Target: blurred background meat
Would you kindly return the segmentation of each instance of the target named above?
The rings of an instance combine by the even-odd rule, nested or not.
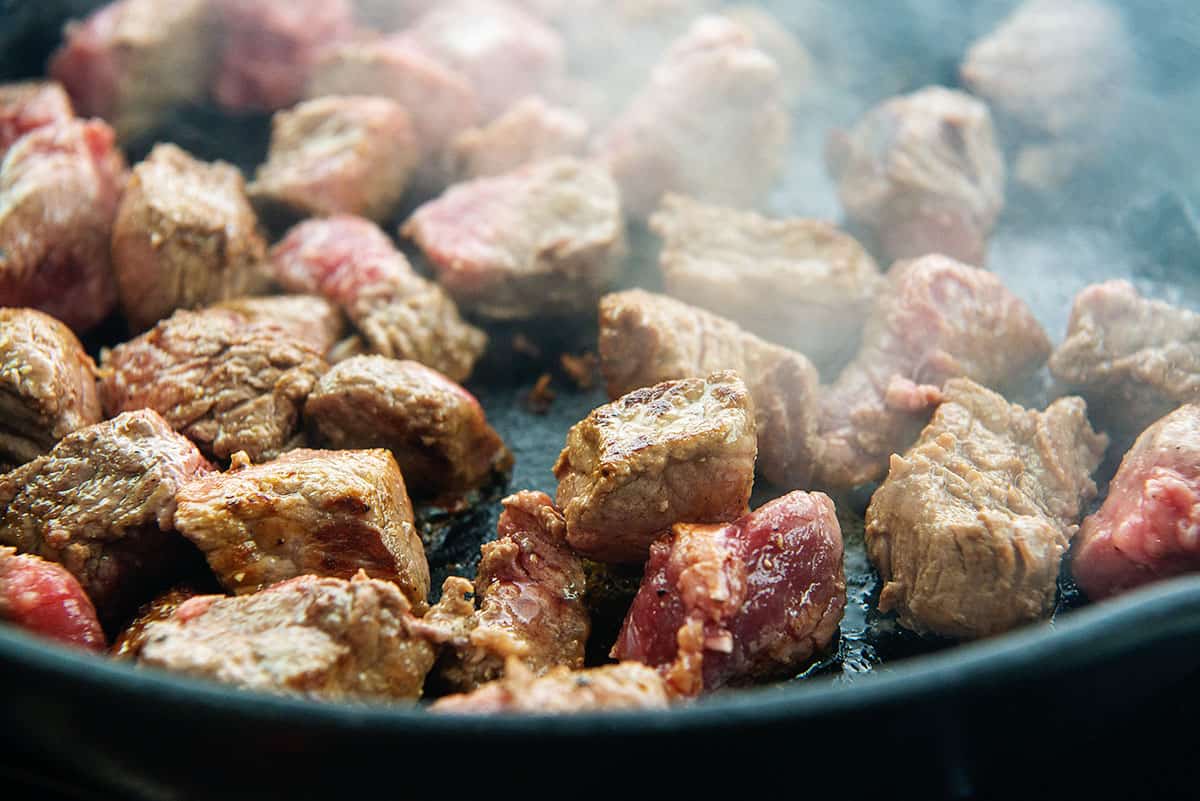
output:
[[[587,121],[573,111],[548,104],[541,96],[532,95],[517,102],[485,126],[464,131],[456,137],[448,153],[450,175],[459,181],[506,173],[529,163],[559,156],[577,156],[582,154],[586,146],[589,127]]]
[[[99,651],[105,649],[106,639],[91,602],[77,580],[60,565],[29,554],[17,554],[14,548],[0,547],[0,619],[34,634],[86,649]]]
[[[0,158],[24,135],[40,127],[67,122],[74,118],[74,111],[69,97],[59,83],[48,81],[28,81],[0,85]]]

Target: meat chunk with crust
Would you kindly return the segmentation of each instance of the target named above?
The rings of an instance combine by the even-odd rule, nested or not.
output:
[[[37,128],[11,146],[0,165],[0,296],[0,306],[38,308],[70,325],[76,332],[84,332],[103,320],[116,306],[117,294],[110,257],[110,244],[115,216],[125,178],[125,161],[115,146],[113,130],[100,121],[73,121]]]
[[[914,631],[956,638],[975,638],[998,634],[1048,615],[1053,609],[1060,564],[1086,503],[1098,493],[1091,475],[1103,458],[1108,438],[1091,430],[1082,398],[1060,398],[1043,412],[1027,410],[965,378],[946,383],[945,399],[915,446],[902,456],[892,455],[889,475],[872,498],[866,514],[866,551],[884,583],[878,600],[881,612],[895,611],[902,625]]]
[[[987,240],[1005,202],[1005,163],[996,141],[990,112],[985,104],[965,93],[932,86],[911,94],[893,98],[873,108],[848,132],[838,131],[830,136],[827,153],[830,172],[837,184],[840,200],[849,217],[874,234],[888,260],[915,258],[937,252],[977,266],[985,264]]]
[[[307,574],[349,579],[359,572],[397,584],[417,612],[425,611],[430,579],[423,546],[414,524],[413,511],[401,472],[391,454],[383,450],[322,451],[299,449],[266,463],[252,466],[236,463],[229,472],[211,475],[189,483],[180,491],[175,519],[178,530],[204,553],[211,568],[226,589],[238,595],[256,592],[284,580]]]
[[[819,377],[813,364],[801,354],[771,344],[739,328],[735,323],[668,297],[636,289],[607,295],[600,303],[599,354],[609,396],[614,398],[663,381],[706,375],[719,370],[733,370],[741,376],[753,397],[758,443],[758,467],[769,481],[783,487],[807,486],[821,451],[817,434]]]
[[[1051,342],[1029,308],[990,273],[936,254],[893,266],[867,320],[860,352],[822,396],[820,431],[823,451],[816,479],[824,486],[845,488],[880,479],[886,473],[888,457],[906,449],[914,440],[941,399],[941,386],[951,378],[964,377],[996,389],[1018,386],[1043,364],[1050,352]]]
[[[273,323],[284,329],[294,338],[308,344],[318,353],[325,354],[345,336],[346,325],[344,317],[340,309],[322,297],[315,295],[277,295],[273,296],[245,297],[222,302],[217,306],[236,312],[252,322]]]
[[[320,354],[273,323],[252,322],[234,311],[216,308],[197,311],[180,311],[143,335],[102,354],[101,399],[108,414],[145,408],[159,412],[173,427],[193,440],[205,453],[222,460],[244,450],[255,462],[268,460],[283,452],[298,429],[303,403],[327,367]]]
[[[482,407],[468,391],[441,374],[418,363],[377,356],[359,356],[341,362],[325,374],[306,402],[305,417],[323,446],[335,448],[386,448],[394,455],[413,494],[426,497],[446,493],[460,493],[484,483],[494,473],[509,469],[513,458],[497,433],[488,424]]]
[[[717,523],[732,520],[744,514],[751,494],[757,449],[754,408],[748,389],[736,373],[726,371],[703,378],[686,378],[636,390],[594,411],[569,431],[565,446],[553,470],[559,482],[556,501],[565,514],[568,541],[578,552],[600,561],[631,562],[644,560],[652,541],[679,521]]]
[[[502,678],[482,686],[471,693],[442,697],[430,707],[431,712],[443,714],[485,714],[508,713],[555,714],[617,710],[660,710],[668,708],[672,696],[662,677],[654,670],[638,663],[624,663],[580,670],[559,667],[539,676],[514,658]]]
[[[97,367],[77,338],[66,325],[48,315],[29,309],[0,308],[0,462],[25,463],[47,452],[64,436],[102,420],[102,412],[96,385]]]
[[[68,435],[46,455],[0,477],[0,543],[60,563],[76,577],[105,620],[111,620],[146,600],[145,593],[170,574],[187,548],[186,543],[173,529],[177,493],[186,482],[211,472],[211,466],[191,442],[175,433],[157,413],[147,410],[124,414]]]
[[[580,156],[585,149],[589,130],[587,120],[570,110],[551,105],[539,96],[530,96],[513,105],[502,114],[485,126],[464,131],[455,138],[448,152],[449,173],[460,181],[502,174],[534,162],[560,156]]]
[[[649,225],[663,240],[660,263],[667,292],[684,301],[725,316],[752,333],[798,351],[823,367],[840,367],[856,350],[863,321],[882,282],[878,265],[858,242],[828,223],[803,219],[770,219],[755,213],[701,203],[685,196],[667,195]]]
[[[434,648],[414,633],[415,618],[408,600],[394,584],[359,575],[350,580],[302,575],[249,596],[197,596],[182,604],[168,620],[152,623],[147,628],[138,663],[255,690],[331,700],[414,700],[421,695],[424,677],[434,663]]]
[[[676,524],[670,534],[653,543],[642,582],[611,654],[614,658],[641,662],[659,668],[676,694],[692,696],[728,685],[795,674],[813,655],[825,650],[837,635],[846,601],[842,537],[833,502],[823,494],[797,491],[771,502],[733,522],[722,525]]]
[[[14,548],[0,547],[0,619],[34,634],[86,649],[101,651],[106,647],[106,640],[92,603],[75,577],[60,565],[29,554],[17,554]]]
[[[565,315],[590,310],[604,291],[613,283],[626,251],[620,196],[616,184],[602,167],[571,158],[560,158],[531,164],[510,173],[455,185],[438,199],[420,207],[402,228],[402,233],[414,241],[437,270],[439,281],[461,306],[495,319],[520,319],[548,315]]]
[[[1084,520],[1073,550],[1071,567],[1078,584],[1092,600],[1101,600],[1161,579],[1200,570],[1200,406],[1188,403],[1147,428],[1125,456],[1099,511]]]
[[[113,643],[109,653],[116,659],[135,659],[146,642],[146,631],[151,623],[169,619],[183,603],[201,593],[188,584],[180,584],[166,591],[140,607],[134,619],[122,630]]]
[[[74,118],[74,111],[69,97],[59,83],[48,81],[27,81],[14,83],[0,84],[0,160],[8,149],[27,133],[42,127],[68,122]]]

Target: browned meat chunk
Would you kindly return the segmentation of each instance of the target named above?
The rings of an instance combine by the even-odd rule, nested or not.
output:
[[[889,475],[872,498],[866,517],[866,548],[884,583],[878,602],[881,612],[896,611],[901,625],[918,632],[960,638],[986,637],[1047,616],[1053,609],[1061,560],[1076,529],[1084,505],[1098,493],[1091,475],[1103,457],[1108,438],[1091,430],[1082,399],[1059,399],[1044,412],[1029,411],[965,378],[946,383],[945,399],[916,445],[903,456],[893,455]]]
[[[144,408],[155,409],[177,430],[194,440],[206,454],[224,460],[243,450],[257,463],[281,454],[298,429],[303,402],[327,367],[319,353],[272,323],[252,322],[232,311],[216,308],[192,312],[181,310],[146,333],[103,354],[101,396],[108,414]]]
[[[535,163],[505,175],[480,179],[454,186],[440,198],[419,208],[401,230],[416,242],[437,271],[439,281],[459,303],[480,314],[497,319],[519,319],[547,315],[579,313],[591,309],[614,280],[626,251],[619,192],[611,177],[600,167],[568,157]]]
[[[723,315],[753,333],[805,354],[823,368],[840,368],[857,349],[860,330],[881,283],[879,267],[858,242],[828,223],[804,219],[772,220],[754,213],[704,204],[682,196],[668,195],[650,221],[650,227],[664,239],[660,262],[667,291],[682,300]]]
[[[113,131],[100,121],[72,121],[38,128],[20,139],[0,161],[0,306],[38,308],[65,322],[79,333],[91,328],[105,318],[116,305],[117,291],[110,260],[110,243],[116,211],[125,177],[125,161],[115,146]]]
[[[656,671],[636,663],[625,663],[582,670],[572,670],[560,667],[540,676],[523,667],[519,661],[514,660],[503,677],[468,694],[448,696],[438,700],[431,707],[432,712],[446,714],[491,714],[509,712],[536,714],[556,714],[607,710],[666,709],[670,703],[670,695],[663,679]]]
[[[511,468],[512,457],[499,436],[488,424],[482,407],[470,393],[441,374],[418,363],[375,356],[357,356],[340,363],[327,372],[308,399],[304,413],[322,445],[335,448],[386,448],[394,455],[414,495],[425,496],[466,491],[483,483],[494,473]]]
[[[260,205],[280,208],[298,217],[353,214],[379,221],[386,221],[399,202],[421,153],[408,111],[393,101],[382,97],[334,96],[309,101],[274,116],[268,161],[258,169],[255,182],[248,188],[251,198]]]
[[[1083,395],[1100,426],[1126,442],[1181,404],[1200,402],[1200,314],[1142,297],[1132,285],[1124,281],[1112,281],[1087,287],[1075,299],[1066,339],[1050,358],[1050,371],[1070,391]]]
[[[1200,570],[1200,406],[1189,403],[1147,428],[1124,458],[1108,490],[1108,496],[1100,510],[1084,520],[1073,550],[1072,571],[1082,590],[1093,600],[1104,599],[1157,580]]]
[[[964,377],[997,389],[1019,385],[1042,365],[1050,352],[1050,340],[1027,306],[990,273],[935,255],[899,264],[891,270],[865,325],[861,350],[822,397],[820,430],[823,450],[817,478],[825,486],[846,488],[883,478],[890,455],[904,450],[915,440],[931,411],[941,400],[940,387],[951,378]]]
[[[69,328],[54,318],[30,309],[0,308],[0,462],[25,463],[47,452],[64,436],[102,420],[102,412],[96,388],[96,365]]]
[[[646,217],[654,210],[663,194],[673,191],[694,195],[697,199],[747,207],[759,206],[779,176],[790,135],[790,123],[778,68],[771,58],[753,46],[751,35],[742,26],[720,17],[706,17],[696,22],[684,37],[675,42],[655,68],[649,82],[617,120],[600,135],[595,155],[609,167],[621,188],[625,212],[634,217]]]
[[[752,489],[757,446],[753,404],[746,386],[734,372],[712,373],[707,379],[689,378],[637,390],[595,411],[571,429],[553,472],[559,481],[556,501],[565,514],[570,545],[583,554],[602,561],[631,562],[644,560],[651,543],[674,524],[683,521],[714,523],[730,521],[745,513]]]
[[[320,296],[312,295],[282,295],[241,298],[219,303],[219,307],[236,312],[251,321],[273,323],[286,330],[290,336],[309,345],[318,353],[325,354],[341,340],[345,333],[346,326],[344,317],[340,309]]]
[[[638,661],[660,668],[674,691],[686,697],[724,686],[793,675],[815,654],[827,648],[837,634],[846,601],[841,532],[832,500],[822,494],[797,491],[764,505],[756,511],[726,525],[677,524],[671,533],[653,544],[641,586],[628,613],[612,654],[617,659]]]
[[[194,588],[187,584],[181,584],[163,593],[140,607],[136,616],[117,637],[110,650],[112,656],[119,659],[132,659],[137,657],[146,641],[146,630],[151,623],[169,619],[183,603],[199,594]]]
[[[192,443],[174,432],[160,416],[149,410],[129,413],[69,434],[50,453],[0,477],[0,543],[61,563],[78,579],[104,618],[111,620],[145,600],[145,595],[175,567],[187,544],[174,532],[175,495],[184,483],[211,472],[211,467]]]
[[[37,635],[91,650],[103,650],[107,642],[92,603],[75,577],[61,566],[29,554],[18,555],[13,548],[0,547],[0,619]]]
[[[149,624],[138,660],[142,664],[256,690],[326,699],[416,700],[421,694],[424,678],[434,662],[434,649],[412,632],[416,619],[407,600],[394,584],[360,575],[351,580],[302,576],[245,597],[198,596],[182,604],[168,620]]]
[[[119,0],[103,6],[81,22],[67,24],[65,40],[50,62],[49,73],[66,87],[81,115],[99,116],[109,121],[122,139],[129,139],[150,132],[172,106],[199,101],[206,95],[216,61],[217,32],[212,0]]]
[[[211,568],[226,589],[239,595],[256,592],[284,580],[307,574],[349,579],[361,570],[372,577],[396,583],[417,611],[425,610],[430,578],[423,547],[413,521],[413,511],[401,472],[392,456],[385,450],[333,451],[294,450],[268,463],[250,466],[236,464],[230,472],[208,476],[186,485],[177,496],[176,528],[205,554]]]
[[[448,155],[450,174],[460,180],[503,174],[530,163],[559,156],[578,156],[584,152],[588,134],[588,124],[581,116],[569,110],[552,106],[540,97],[531,96],[514,105],[486,126],[465,131],[455,138]]]
[[[741,375],[753,397],[758,441],[758,467],[769,481],[783,487],[807,486],[820,452],[817,434],[819,376],[813,364],[801,354],[770,344],[740,329],[735,323],[667,297],[637,290],[607,295],[600,303],[599,351],[609,396],[613,398],[663,381],[704,375],[721,370],[732,370]]]
[[[16,83],[0,84],[0,160],[8,149],[27,133],[42,127],[68,122],[74,118],[72,104],[67,94],[59,84],[47,81],[30,81]]]
[[[1005,201],[1005,163],[997,145],[988,106],[964,93],[936,86],[886,101],[868,112],[849,132],[835,132],[828,141],[828,163],[844,208],[850,218],[873,233],[889,261],[940,253],[977,266],[985,264],[987,240]]]

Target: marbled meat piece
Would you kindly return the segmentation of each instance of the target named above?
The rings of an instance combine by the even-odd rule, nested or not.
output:
[[[86,649],[101,651],[106,647],[106,640],[92,603],[75,577],[60,565],[31,554],[19,554],[11,547],[0,547],[0,620],[36,635]]]
[[[31,80],[19,82],[0,84],[0,158],[24,135],[38,128],[68,122],[75,117],[71,100],[61,85],[52,81]]]
[[[110,654],[116,659],[133,659],[137,657],[146,641],[146,631],[151,623],[169,619],[183,603],[201,593],[191,585],[184,583],[171,588],[140,607],[133,620],[118,634],[110,650]]]
[[[441,697],[429,709],[438,714],[490,714],[503,713],[556,714],[618,710],[662,710],[669,707],[671,699],[670,691],[661,675],[649,667],[636,663],[624,663],[580,670],[559,667],[539,676],[514,659],[502,678],[482,686],[471,693]]]
[[[560,156],[580,156],[585,150],[589,129],[587,121],[574,111],[549,104],[541,96],[530,96],[513,105],[485,126],[470,129],[459,134],[452,143],[447,156],[450,175],[461,180],[504,174],[527,164]]]
[[[346,323],[342,311],[332,303],[319,295],[300,294],[246,297],[220,302],[218,307],[233,311],[254,322],[269,322],[284,328],[294,338],[308,344],[319,353],[325,354],[341,341],[346,331]]]
[[[1054,607],[1060,565],[1087,502],[1098,494],[1092,474],[1102,460],[1109,440],[1089,427],[1085,402],[1077,397],[1059,399],[1042,412],[1024,409],[968,379],[954,379],[945,384],[945,399],[915,446],[902,456],[893,454],[888,477],[876,491],[866,512],[866,549],[883,582],[879,600],[880,612],[896,611],[900,624],[919,633],[966,639],[994,635],[1048,616]]]

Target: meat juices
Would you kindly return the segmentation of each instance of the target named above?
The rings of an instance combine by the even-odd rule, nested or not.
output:
[[[732,520],[745,513],[752,489],[757,448],[753,403],[743,381],[734,372],[719,372],[704,378],[689,378],[636,390],[592,413],[568,432],[566,445],[553,469],[558,482],[557,503],[565,515],[568,541],[575,550],[591,558],[611,562],[644,561],[651,542],[680,520],[713,523]]]
[[[421,152],[409,113],[396,102],[381,97],[341,96],[311,100],[274,115],[268,161],[259,167],[255,180],[248,189],[251,198],[261,207],[278,208],[298,217],[351,214],[385,222],[400,201]]]
[[[868,554],[884,582],[879,599],[880,612],[896,611],[900,624],[917,632],[964,639],[990,636],[1042,618],[1053,610],[1060,564],[1086,503],[1098,493],[1091,475],[1103,457],[1109,440],[1089,427],[1084,400],[1074,397],[1057,400],[1043,412],[1027,410],[965,378],[946,383],[944,400],[915,446],[902,456],[892,455],[889,475],[872,498],[867,511],[865,535]]]
[[[331,448],[386,448],[394,455],[413,495],[424,496],[463,492],[483,483],[495,473],[511,468],[512,456],[497,433],[488,425],[483,409],[470,393],[441,374],[418,363],[375,356],[357,356],[337,364],[323,377],[306,402],[305,417],[320,443]]]
[[[252,466],[236,463],[230,471],[191,482],[180,491],[175,519],[178,530],[204,553],[214,573],[226,589],[238,595],[256,592],[284,580],[307,574],[349,579],[361,570],[373,578],[395,582],[417,612],[425,611],[430,577],[422,543],[414,525],[413,511],[401,472],[391,454],[383,450],[320,451],[301,449],[284,454],[274,461]]]
[[[722,202],[739,207],[755,207],[763,201],[781,173],[790,136],[790,120],[778,67],[770,57],[754,47],[749,31],[725,18],[708,16],[697,20],[685,35],[674,43],[653,71],[649,83],[596,141],[595,156],[608,166],[620,186],[623,205],[630,217],[645,218],[655,209],[664,193],[673,191],[692,195],[701,201]]]
[[[50,316],[30,309],[0,308],[0,462],[25,463],[47,452],[64,436],[102,420],[102,411],[96,388],[96,365],[67,326]]]
[[[430,712],[444,714],[489,714],[504,713],[559,714],[609,710],[666,709],[670,703],[670,692],[662,677],[651,668],[631,662],[580,670],[558,667],[540,676],[528,670],[517,660],[513,660],[502,678],[487,684],[468,694],[446,696],[431,704]]]
[[[912,94],[893,98],[870,110],[850,131],[831,134],[826,152],[829,169],[838,186],[840,202],[852,220],[872,232],[889,261],[940,253],[979,267],[986,262],[987,241],[1005,200],[1005,163],[997,144],[988,106],[965,93],[934,86]]]
[[[127,413],[69,434],[46,455],[0,477],[0,543],[60,563],[76,577],[104,619],[111,620],[145,600],[145,594],[174,569],[187,544],[174,532],[175,494],[188,481],[206,474],[213,469],[192,443],[172,431],[166,421],[150,410]]]
[[[71,121],[75,117],[70,99],[60,84],[49,81],[27,81],[12,83],[0,84],[0,159],[24,135],[39,128]]]
[[[36,128],[11,147],[0,164],[0,306],[39,308],[64,322],[77,332],[87,331],[105,318],[116,306],[117,294],[110,258],[110,243],[117,206],[125,180],[125,161],[115,146],[113,131],[105,123],[97,121],[72,121]]]
[[[18,555],[13,548],[0,547],[0,619],[36,635],[90,650],[104,651],[106,640],[92,603],[74,576],[61,566],[29,554]]]
[[[1101,600],[1155,581],[1200,569],[1200,406],[1188,403],[1150,426],[1134,443],[1109,486],[1107,499],[1098,511],[1084,520],[1074,546],[1070,567],[1078,583],[1091,600]]]
[[[856,350],[861,327],[882,281],[878,266],[858,242],[828,223],[803,219],[775,220],[750,212],[701,203],[686,197],[667,194],[649,225],[663,240],[660,263],[667,292],[681,300],[725,316],[748,331],[802,353],[821,367],[839,369]]]
[[[732,369],[743,378],[753,398],[758,442],[758,468],[771,483],[785,487],[808,486],[821,450],[817,434],[819,375],[810,361],[800,354],[768,343],[720,317],[664,296],[635,289],[604,296],[600,304],[599,354],[609,396],[615,398],[642,387],[670,380],[705,375],[718,370]]]
[[[177,430],[189,437],[208,455],[223,460],[242,450],[255,462],[269,460],[285,450],[298,429],[304,400],[327,368],[320,354],[273,323],[252,322],[234,311],[214,308],[198,311],[179,311],[142,335],[103,354],[101,396],[105,410],[110,414],[142,408],[155,409]]]
[[[574,159],[560,158],[531,164],[510,173],[459,184],[417,210],[401,231],[416,243],[436,269],[439,281],[459,304],[489,318],[505,320],[580,313],[592,309],[600,296],[614,281],[627,250],[618,188],[603,167]]]
[[[243,597],[198,596],[182,604],[169,619],[148,625],[138,664],[210,679],[249,689],[332,700],[414,700],[420,696],[424,678],[434,662],[434,649],[412,632],[416,619],[407,600],[394,584],[360,575],[351,580],[302,576]]]
[[[278,295],[240,298],[219,303],[217,307],[236,312],[252,322],[273,323],[286,330],[290,336],[309,345],[318,353],[325,354],[335,346],[345,334],[346,324],[341,310],[320,296],[312,295]]]
[[[502,174],[534,162],[560,156],[578,156],[584,152],[588,135],[588,122],[571,110],[550,105],[539,96],[530,96],[515,104],[487,125],[462,132],[454,139],[447,156],[450,174],[461,181]]]
[[[211,0],[175,0],[166,4],[158,0],[120,0],[104,5],[81,22],[67,23],[64,42],[49,61],[49,74],[65,86],[81,115],[102,117],[111,123],[121,140],[129,141],[152,131],[172,107],[204,100],[216,61],[218,39],[217,18]]]
[[[1127,442],[1157,420],[1184,403],[1200,402],[1200,314],[1144,297],[1127,281],[1111,281],[1085,288],[1075,299],[1065,340],[1050,358],[1050,371],[1068,390],[1084,396],[1101,427]]]
[[[722,525],[676,524],[670,534],[652,544],[644,578],[611,654],[615,659],[639,661],[660,669],[674,692],[688,697],[725,686],[793,674],[815,654],[826,649],[837,634],[846,601],[842,537],[833,502],[823,494],[797,491],[771,502],[733,522]]]
[[[883,478],[889,457],[908,448],[941,400],[940,388],[950,378],[965,377],[989,387],[1004,388],[1021,384],[1042,365],[1051,351],[1051,343],[1029,308],[990,273],[935,254],[893,266],[868,318],[860,352],[822,396],[820,433],[823,451],[816,475],[819,485],[844,489]]]

